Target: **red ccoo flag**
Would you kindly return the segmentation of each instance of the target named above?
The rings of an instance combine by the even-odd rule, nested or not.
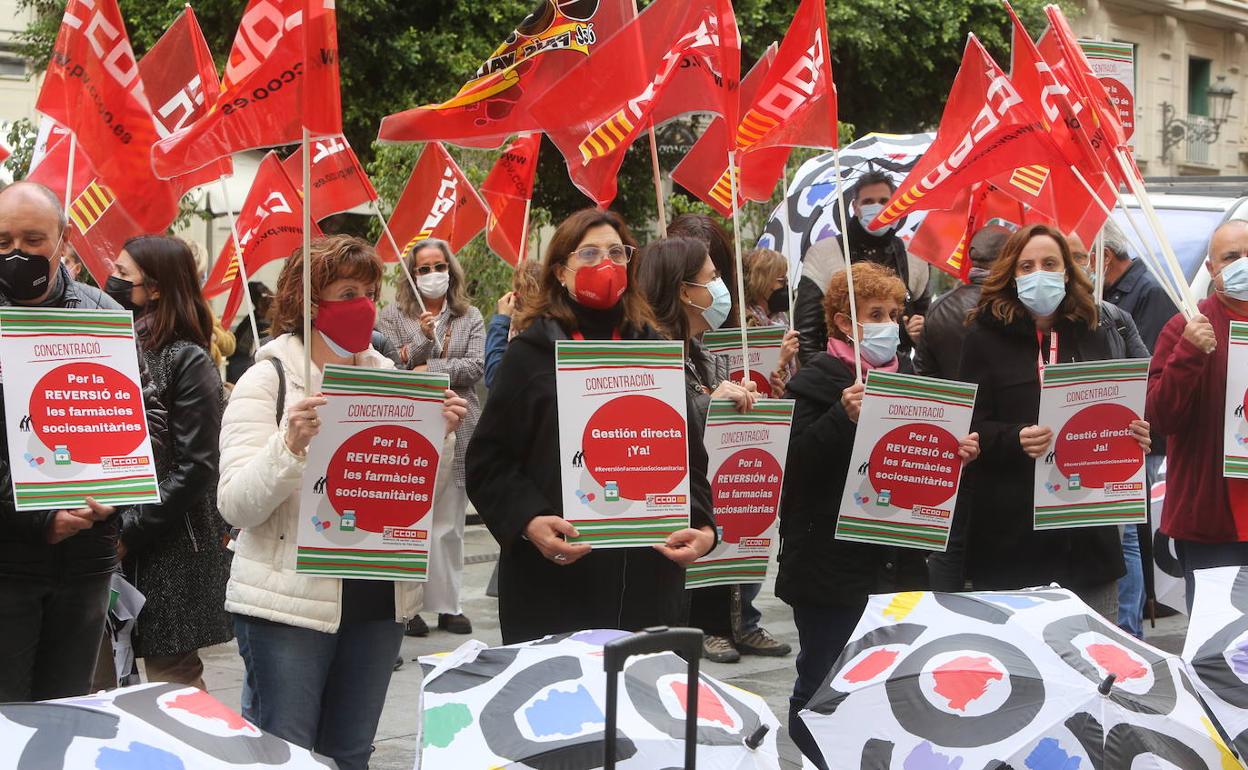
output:
[[[516,139],[500,156],[479,190],[490,211],[486,231],[487,245],[503,260],[514,267],[526,255],[528,205],[532,195],[542,134],[531,134]]]
[[[67,237],[80,258],[99,286],[103,286],[112,270],[112,262],[120,252],[126,240],[145,232],[126,211],[111,189],[100,180],[90,160],[81,152],[75,152],[72,199],[65,207],[68,222]],[[27,181],[37,182],[51,189],[64,204],[70,140],[67,133],[52,138],[46,152],[26,177]]]
[[[376,199],[378,195],[344,136],[314,138],[310,143],[312,154],[310,174],[313,193],[311,197],[312,219],[317,221]],[[282,163],[289,178],[301,188],[302,170],[302,145]]]
[[[303,89],[303,124],[312,136],[331,136],[343,134],[342,123],[335,0],[304,0],[304,27],[305,77]]]
[[[951,209],[929,211],[907,247],[906,251],[966,283],[971,267],[968,251],[971,238],[982,228],[991,224],[998,224],[1013,230],[1025,225],[1050,221],[1033,211],[1028,211],[1022,203],[987,184],[981,184],[962,190]]]
[[[385,142],[441,141],[474,147],[499,147],[509,135],[540,131],[537,120],[530,113],[531,104],[581,59],[595,55],[600,47],[635,16],[632,0],[543,0],[493,53],[451,100],[387,116],[381,123],[378,140]]]
[[[177,196],[171,185],[154,177],[148,158],[158,133],[116,0],[69,0],[35,108],[73,133],[77,140],[77,149],[94,160],[99,177],[145,230],[152,232],[163,232],[177,215]]]
[[[440,143],[430,142],[423,150],[415,165],[404,190],[387,224],[396,244],[406,253],[416,241],[426,238],[439,238],[448,242],[453,252],[457,252],[486,227],[489,211],[455,162]],[[397,261],[399,257],[384,231],[377,245],[377,252],[387,261]]]
[[[736,88],[739,78],[740,40],[729,0],[658,0],[598,49],[595,56],[582,60],[532,105],[532,114],[564,155],[573,183],[600,206],[607,207],[617,194],[617,175],[625,153],[640,131],[669,117],[692,111],[712,112],[725,118],[729,125],[736,125]]]
[[[209,98],[215,99],[220,87],[215,65],[193,10],[189,5],[138,63],[145,93],[152,107],[157,132],[160,138],[164,138],[204,117],[209,112]],[[199,170],[171,180],[180,194],[198,186],[232,174],[234,166],[228,156]]]

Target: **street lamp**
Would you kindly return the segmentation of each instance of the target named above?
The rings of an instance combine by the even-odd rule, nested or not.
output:
[[[1207,93],[1210,115],[1202,120],[1188,121],[1177,118],[1175,107],[1167,102],[1162,102],[1163,122],[1161,130],[1163,140],[1162,163],[1168,162],[1170,150],[1185,140],[1210,144],[1218,140],[1222,125],[1228,120],[1231,103],[1236,91],[1225,83],[1225,76],[1217,76],[1217,83],[1208,88]]]

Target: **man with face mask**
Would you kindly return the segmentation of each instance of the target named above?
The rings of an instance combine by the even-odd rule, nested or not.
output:
[[[896,225],[875,231],[868,226],[885,207],[895,191],[895,182],[885,171],[872,170],[862,175],[848,192],[847,205],[850,217],[847,227],[851,263],[867,261],[892,269],[907,287],[908,294],[900,323],[898,353],[907,354],[919,340],[930,300],[927,263],[908,255],[904,243],[896,234]],[[799,333],[799,358],[803,364],[826,350],[827,338],[823,309],[824,290],[832,275],[845,269],[840,237],[829,236],[813,243],[803,259],[802,275],[797,287],[794,311],[794,324]]]
[[[0,702],[50,699],[88,693],[103,635],[110,577],[116,563],[118,517],[112,507],[98,504],[76,510],[16,511],[13,506],[8,444],[0,441],[0,629]],[[36,183],[18,182],[0,192],[0,305],[55,308],[120,309],[116,302],[97,289],[72,280],[61,259],[67,249],[65,213],[53,191]],[[145,387],[145,401],[155,450],[163,451],[165,417],[149,388]],[[0,425],[4,424],[4,410],[0,405]]]
[[[1166,435],[1167,488],[1160,530],[1174,540],[1187,585],[1187,605],[1191,611],[1194,570],[1220,566],[1248,565],[1248,480],[1227,478],[1223,474],[1224,413],[1228,370],[1229,329],[1231,320],[1248,322],[1248,221],[1232,220],[1218,227],[1211,238],[1206,265],[1213,279],[1213,294],[1198,304],[1198,313],[1189,320],[1179,314],[1166,323],[1157,342],[1150,367],[1146,411],[1154,432]]]

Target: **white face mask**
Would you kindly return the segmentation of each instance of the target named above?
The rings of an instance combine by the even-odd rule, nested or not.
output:
[[[885,323],[861,323],[862,333],[859,342],[862,357],[873,366],[881,366],[893,360],[897,355],[900,327],[895,321]]]
[[[1223,286],[1223,291],[1227,296],[1240,301],[1248,301],[1248,256],[1241,256],[1223,269],[1221,275]]]
[[[416,280],[417,286],[421,294],[425,297],[435,299],[443,297],[447,292],[449,288],[450,277],[449,272],[434,272],[427,274],[418,276]]]

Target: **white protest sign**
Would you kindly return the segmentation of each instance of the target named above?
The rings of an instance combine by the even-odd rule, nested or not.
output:
[[[1223,471],[1225,478],[1248,478],[1248,399],[1248,322],[1232,321],[1230,328],[1228,358]]]
[[[768,397],[774,395],[771,390],[770,375],[779,365],[783,339],[788,330],[785,326],[767,326],[763,327],[751,327],[746,330],[750,357],[750,378],[756,385],[761,396]],[[744,369],[740,329],[706,332],[703,337],[703,346],[708,353],[726,355],[729,368],[729,380],[740,381]]]

